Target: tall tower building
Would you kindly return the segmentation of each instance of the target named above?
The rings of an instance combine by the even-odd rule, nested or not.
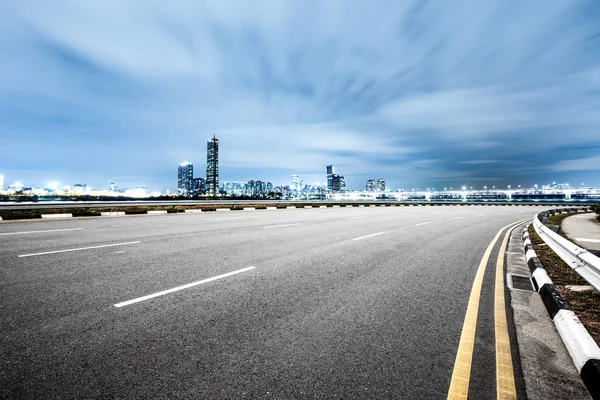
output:
[[[334,169],[333,165],[328,165],[327,167],[326,165],[327,175],[327,189],[329,190],[333,190],[333,181]]]
[[[218,163],[219,141],[215,136],[207,142],[207,156],[206,179],[206,191],[208,195],[217,195],[219,190],[219,170]]]
[[[372,192],[375,191],[375,187],[376,183],[375,179],[368,179],[366,185],[366,191]]]
[[[178,194],[191,194],[193,177],[193,164],[189,162],[184,162],[179,165],[178,170],[178,181],[177,186],[178,190]]]
[[[377,178],[376,185],[377,191],[385,192],[386,184],[386,183],[385,179],[381,178],[379,178],[378,180]]]

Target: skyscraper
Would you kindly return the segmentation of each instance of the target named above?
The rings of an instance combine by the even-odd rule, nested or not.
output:
[[[333,165],[328,165],[327,167],[326,165],[327,175],[327,189],[329,190],[333,190],[333,179],[334,169]]]
[[[187,161],[180,164],[178,168],[178,182],[177,186],[178,190],[178,194],[190,194],[192,189],[193,171],[193,164]]]
[[[375,191],[375,180],[373,179],[368,179],[366,185],[366,191]]]
[[[207,142],[207,156],[206,179],[206,190],[207,194],[213,196],[218,194],[219,188],[219,170],[218,163],[219,141],[215,136]]]
[[[377,178],[376,185],[377,191],[385,192],[385,189],[386,183],[385,179],[381,178],[379,178],[378,180]]]
[[[336,175],[338,174],[333,174],[332,177],[332,191],[337,192],[345,192],[346,190],[346,185],[344,176]]]

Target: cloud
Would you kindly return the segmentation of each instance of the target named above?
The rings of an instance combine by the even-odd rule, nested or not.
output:
[[[592,157],[583,158],[579,159],[565,160],[555,163],[552,169],[555,171],[583,171],[587,170],[592,171],[600,171],[600,156],[594,156]]]
[[[324,165],[334,164],[352,187],[363,187],[366,177],[385,177],[390,187],[446,186],[489,181],[521,182],[580,178],[591,182],[591,169],[568,169],[573,160],[593,158],[598,139],[600,89],[600,51],[596,7],[591,3],[529,1],[457,2],[381,1],[371,4],[338,0],[178,2],[146,1],[58,1],[50,3],[15,2],[3,4],[0,14],[0,48],[6,61],[0,65],[0,135],[4,143],[0,168],[8,180],[43,181],[51,174],[100,186],[121,176],[133,183],[130,171],[138,171],[139,184],[161,189],[172,186],[177,164],[190,158],[202,172],[206,140],[215,132],[221,139],[221,180],[263,179],[286,184],[292,172],[303,174],[307,180],[322,180]]]

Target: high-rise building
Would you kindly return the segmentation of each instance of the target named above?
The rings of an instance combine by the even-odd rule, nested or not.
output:
[[[376,182],[376,187],[377,191],[385,192],[385,186],[386,182],[385,179],[381,178],[378,178]]]
[[[298,191],[302,189],[302,181],[300,180],[299,175],[294,174],[294,175],[291,176],[292,180],[292,184],[291,189],[294,190]]]
[[[346,185],[344,176],[336,175],[338,174],[333,174],[332,177],[332,191],[337,192],[345,192],[346,190]]]
[[[218,161],[219,145],[219,141],[214,135],[213,138],[207,141],[207,155],[206,178],[206,193],[213,196],[218,194],[219,190],[219,172]]]
[[[193,178],[191,187],[190,194],[195,196],[200,195],[205,193],[206,186],[205,185],[205,181],[203,178],[199,177],[200,178]]]
[[[189,162],[184,162],[179,165],[178,170],[178,184],[177,186],[178,190],[178,194],[191,194],[193,177],[193,164]]]
[[[375,179],[368,179],[366,185],[366,191],[371,191],[369,192],[375,191],[375,183],[376,185]]]
[[[327,177],[327,189],[329,190],[333,190],[333,179],[334,169],[333,165],[328,165],[327,167],[326,165]]]

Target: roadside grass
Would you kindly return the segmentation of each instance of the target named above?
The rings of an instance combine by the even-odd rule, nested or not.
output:
[[[530,239],[537,255],[555,285],[588,285],[588,283],[576,272],[571,268],[555,253],[551,250],[537,234],[531,224],[529,230]]]
[[[577,212],[569,212],[571,213],[566,213],[553,215],[548,218],[548,224],[553,225],[559,226],[561,225],[563,220],[568,217],[574,215],[581,214]]]
[[[559,290],[569,305],[572,310],[579,318],[582,323],[596,342],[600,344],[600,293],[596,291],[590,292],[576,292],[563,287],[564,288],[559,288]]]
[[[596,291],[579,292],[571,290],[565,286],[570,285],[590,285],[580,275],[571,268],[547,246],[535,231],[532,224],[528,229],[530,240],[537,255],[557,289],[567,302],[572,311],[576,314],[582,323],[596,342],[600,344],[600,293]],[[566,219],[567,214],[563,214]]]

